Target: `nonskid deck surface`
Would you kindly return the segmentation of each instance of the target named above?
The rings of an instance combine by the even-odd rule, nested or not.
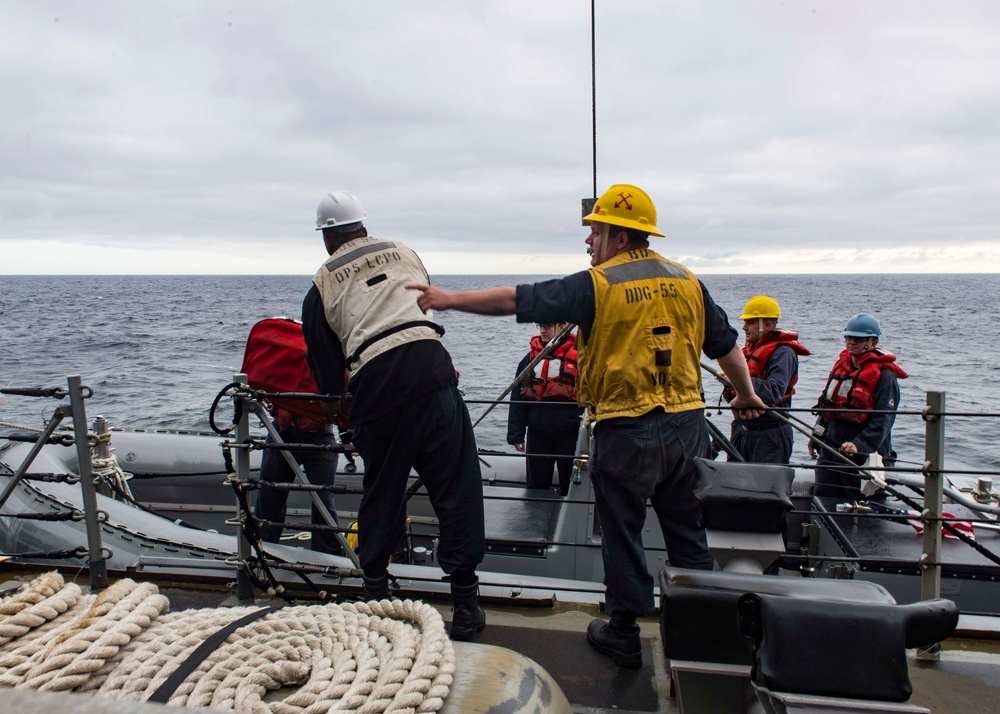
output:
[[[668,664],[664,659],[658,621],[653,617],[640,620],[643,659],[642,668],[633,670],[620,668],[588,646],[585,633],[587,625],[593,617],[607,618],[594,606],[561,604],[549,609],[526,609],[486,606],[488,624],[476,643],[505,647],[532,659],[549,672],[566,694],[575,712],[680,712],[677,701],[669,698]],[[926,707],[936,714],[958,714],[1000,712],[1000,641],[982,642],[956,639],[946,642],[939,662],[918,661],[915,651],[908,652],[909,674],[914,689],[909,704]],[[213,588],[200,589],[164,584],[159,589],[171,601],[171,610],[242,605],[229,590]],[[447,623],[451,617],[451,607],[447,601],[433,601]],[[9,579],[28,581],[32,575],[0,572],[0,582]],[[281,605],[281,600],[261,597],[253,602],[257,605]],[[87,577],[81,575],[76,581],[85,586]],[[843,676],[851,676],[847,667]]]
[[[640,621],[643,661],[642,669],[632,670],[617,667],[606,657],[592,650],[586,639],[586,627],[593,617],[607,618],[596,607],[559,605],[554,609],[524,609],[486,606],[487,626],[475,642],[509,648],[534,660],[549,672],[566,694],[574,711],[657,712],[680,712],[677,701],[669,698],[668,664],[665,660],[657,618],[645,618]],[[955,640],[947,642],[939,663],[917,660],[915,651],[908,652],[909,674],[914,689],[909,704],[926,707],[936,714],[960,714],[1000,712],[1000,640],[986,643]],[[180,588],[161,588],[176,609],[215,606],[232,598],[227,592],[196,591]],[[451,616],[450,603],[439,601],[432,603],[449,623]]]
[[[515,650],[540,664],[560,685],[575,711],[598,710],[649,712],[668,712],[679,711],[673,702],[667,698],[667,680],[657,622],[651,619],[643,623],[641,636],[643,663],[640,669],[617,668],[609,658],[594,651],[587,643],[586,626],[599,613],[576,609],[559,612],[526,613],[511,609],[487,608],[487,627],[476,640],[480,643],[495,645]],[[450,608],[443,608],[441,614],[450,619]]]
[[[962,649],[950,649],[943,652],[940,662],[923,662],[909,657],[909,675],[914,692],[910,702],[926,707],[936,714],[965,714],[971,712],[1000,712],[1000,655],[996,651],[992,654],[973,652]]]

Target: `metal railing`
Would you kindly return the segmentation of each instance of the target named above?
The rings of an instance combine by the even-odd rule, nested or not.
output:
[[[99,444],[98,435],[88,431],[85,400],[93,395],[93,390],[82,385],[80,376],[69,376],[67,389],[4,389],[4,393],[33,397],[63,399],[68,395],[71,404],[56,407],[54,414],[40,434],[22,463],[8,481],[0,497],[0,509],[5,504],[44,446],[49,443],[58,427],[66,417],[72,418],[73,432],[72,443],[75,443],[79,466],[79,478],[82,491],[83,517],[86,526],[87,546],[85,551],[79,548],[74,551],[74,557],[87,557],[92,591],[98,591],[108,587],[107,560],[112,554],[102,546],[100,528],[101,516],[97,507],[97,493],[93,476],[92,449]],[[67,445],[69,441],[64,434],[58,441]]]
[[[883,469],[879,477],[888,491],[906,503],[913,503],[923,527],[922,553],[916,565],[920,573],[920,598],[929,599],[940,596],[942,571],[942,527],[983,552],[983,546],[971,542],[953,527],[955,519],[944,516],[944,496],[982,515],[982,524],[989,525],[1000,510],[990,479],[980,479],[979,488],[968,495],[950,486],[948,474],[995,475],[984,470],[950,472],[945,465],[946,393],[930,390],[924,409],[905,413],[922,416],[925,426],[924,461],[911,467],[897,465]],[[47,478],[42,474],[26,474],[45,444],[75,445],[78,456],[84,520],[86,524],[87,548],[74,551],[73,557],[88,557],[92,587],[97,590],[107,586],[106,550],[101,543],[100,523],[92,465],[92,451],[107,447],[96,432],[87,430],[85,401],[93,392],[81,384],[79,377],[68,377],[68,389],[4,389],[3,393],[42,398],[70,399],[69,405],[61,404],[39,434],[24,462],[9,479],[0,497],[1,507],[23,478]],[[250,451],[261,446],[250,434],[250,415],[256,416],[273,443],[268,446],[281,452],[295,475],[295,482],[286,488],[306,490],[324,523],[301,529],[334,533],[357,570],[360,562],[343,535],[348,529],[341,528],[319,495],[326,487],[312,485],[292,454],[293,444],[286,444],[267,416],[266,405],[245,383],[244,375],[235,375],[232,398],[241,404],[233,426],[234,436],[224,445],[235,454],[231,470],[234,479],[251,488],[255,487],[250,476]],[[237,562],[244,566],[253,560],[253,538],[245,536],[252,513],[242,513],[239,522]],[[500,500],[550,501],[562,507],[593,506],[593,498],[524,496],[487,496]],[[242,566],[237,579],[237,595],[243,599],[253,597],[253,580]],[[803,558],[848,563],[858,560],[846,555],[839,557],[803,553]],[[595,547],[586,537],[578,543],[555,538],[542,545]],[[581,439],[583,453],[577,453],[576,470],[586,470],[587,439]],[[73,422],[72,435],[55,431],[68,416]],[[489,452],[489,456],[523,459],[532,454]],[[900,489],[913,488],[923,500],[918,504]],[[57,480],[66,474],[49,474],[49,480]],[[987,551],[986,555],[996,563],[1000,557]],[[795,464],[796,468],[817,468],[809,464]],[[335,447],[342,452],[351,446]],[[341,487],[330,487],[339,494]],[[510,404],[499,399],[496,404]],[[4,517],[18,516],[5,512]]]

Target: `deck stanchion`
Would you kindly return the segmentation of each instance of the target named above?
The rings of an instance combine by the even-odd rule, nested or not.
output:
[[[251,556],[251,547],[243,528],[243,520],[250,515],[241,513],[237,519],[237,556],[242,566],[237,570],[236,591],[237,598],[241,601],[252,601],[254,597],[254,585],[246,568]],[[249,412],[244,401],[244,408],[239,410],[239,419],[236,425],[236,439],[237,445],[234,462],[237,478],[245,483],[250,479],[250,452],[245,446],[249,440]],[[243,386],[247,385],[247,376],[243,374],[235,374],[232,381]],[[239,502],[237,508],[239,513]]]
[[[88,427],[84,401],[84,393],[79,376],[70,376],[67,381],[73,420],[74,436],[77,452],[89,554],[88,558],[91,589],[96,592],[105,589],[108,585],[107,570],[101,538],[95,487],[94,483]]]
[[[943,503],[945,410],[946,398],[945,391],[927,391],[925,411],[923,417],[925,421],[924,510],[923,552],[921,558],[921,600],[928,600],[940,597],[942,534],[941,522]],[[938,660],[940,656],[940,645],[933,645],[925,649],[918,649],[917,658],[927,660]]]

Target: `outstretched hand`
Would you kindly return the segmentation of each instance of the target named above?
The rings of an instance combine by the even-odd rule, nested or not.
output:
[[[423,284],[406,284],[405,288],[411,290],[417,290],[421,292],[417,299],[418,307],[425,313],[429,310],[447,310],[449,306],[450,293],[434,286]]]

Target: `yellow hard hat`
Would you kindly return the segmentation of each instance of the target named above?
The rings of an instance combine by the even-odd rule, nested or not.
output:
[[[584,222],[597,222],[634,229],[651,235],[663,237],[663,233],[659,232],[656,227],[656,209],[648,195],[641,189],[633,185],[617,184],[610,187],[596,202],[591,213],[583,218]]]
[[[777,319],[781,317],[780,308],[776,300],[770,297],[761,295],[762,296],[754,296],[747,302],[739,319],[743,320],[752,319],[765,319],[770,318]]]

